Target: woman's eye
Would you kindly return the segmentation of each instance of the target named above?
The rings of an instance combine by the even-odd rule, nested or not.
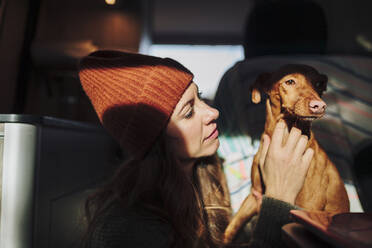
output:
[[[188,113],[187,111],[187,114],[185,116],[186,119],[189,119],[193,116],[194,110],[192,107],[189,111]]]
[[[295,81],[292,79],[290,79],[284,82],[288,85],[292,85],[295,84]]]

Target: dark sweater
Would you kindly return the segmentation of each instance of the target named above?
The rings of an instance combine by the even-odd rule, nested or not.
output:
[[[110,248],[133,247],[133,248],[140,247],[152,247],[157,248],[170,247],[169,235],[172,231],[171,225],[156,215],[142,209],[137,208],[136,210],[124,209],[118,204],[113,204],[103,216],[99,217],[97,225],[91,236],[88,247],[93,248]]]
[[[88,247],[93,248],[122,248],[126,247],[141,248],[150,247],[154,248],[167,247],[171,247],[170,238],[172,231],[171,225],[159,217],[146,211],[130,210],[125,211],[116,205],[113,205],[105,215],[100,218],[98,224],[91,237]],[[249,247],[277,247],[281,240],[281,227],[286,223],[290,222],[289,211],[297,207],[271,198],[263,197],[262,206],[252,238],[249,243]]]
[[[294,209],[298,209],[298,207],[285,202],[264,196],[263,199],[261,208],[257,223],[254,229],[252,238],[249,247],[279,247],[283,246],[281,236],[281,227],[287,223],[291,222],[289,211]]]

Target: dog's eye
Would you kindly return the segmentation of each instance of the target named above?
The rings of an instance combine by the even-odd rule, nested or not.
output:
[[[284,82],[288,85],[292,85],[295,84],[295,81],[292,79],[290,79]]]

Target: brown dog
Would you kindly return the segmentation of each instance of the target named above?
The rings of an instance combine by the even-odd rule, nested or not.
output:
[[[276,124],[280,119],[284,119],[288,125],[287,136],[291,127],[298,127],[309,139],[308,146],[314,150],[314,155],[307,173],[304,185],[296,199],[295,204],[300,207],[309,210],[320,210],[329,212],[333,214],[349,211],[349,200],[342,180],[335,166],[329,159],[324,151],[315,139],[311,129],[311,125],[312,121],[323,116],[325,112],[326,105],[321,99],[322,93],[326,90],[327,76],[318,73],[314,68],[304,65],[287,65],[282,67],[278,71],[271,73],[265,73],[260,75],[252,87],[252,101],[258,104],[261,100],[261,93],[265,93],[269,96],[266,102],[266,120],[264,132],[271,137]],[[242,204],[240,208],[226,229],[224,240],[226,244],[231,242],[242,225],[251,219],[251,217],[258,213],[256,200],[252,193],[252,189],[263,194],[265,193],[265,187],[261,179],[259,168],[259,155],[261,148],[254,157],[251,172],[252,188],[251,192]]]

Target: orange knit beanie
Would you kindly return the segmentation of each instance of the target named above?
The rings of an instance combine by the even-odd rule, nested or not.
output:
[[[193,78],[193,74],[178,62],[168,58],[161,58],[133,53],[103,50],[94,52],[82,59],[80,63],[79,76],[82,86],[90,100],[102,124],[115,139],[119,142],[123,149],[133,155],[144,154],[154,142],[161,132],[165,128],[174,109],[181,97]]]

